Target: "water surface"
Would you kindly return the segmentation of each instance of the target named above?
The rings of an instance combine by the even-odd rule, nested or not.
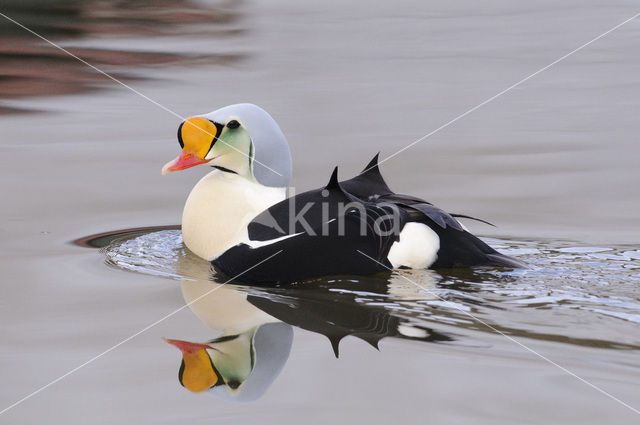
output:
[[[69,242],[91,235],[179,223],[186,194],[206,170],[196,168],[162,178],[159,168],[179,151],[174,135],[180,119],[91,70],[0,17],[0,190],[3,195],[0,222],[0,290],[2,409],[213,289],[211,293],[0,416],[1,423],[257,423],[638,423],[637,414],[490,329],[498,330],[636,408],[640,407],[638,254],[640,250],[638,146],[640,95],[640,21],[631,22],[382,165],[382,171],[393,190],[418,195],[447,210],[477,216],[498,224],[497,229],[471,224],[492,245],[533,265],[529,270],[426,271],[361,278],[340,276],[288,287],[264,288],[220,285],[207,264],[186,252],[176,229],[142,230],[114,241],[106,234],[100,251]],[[510,2],[345,2],[279,4],[263,1],[3,1],[0,9],[183,117],[208,111],[245,100],[263,106],[278,120],[289,140],[294,160],[294,183],[298,192],[323,184],[336,164],[345,178],[359,171],[379,149],[382,159],[638,12],[637,2],[543,1],[528,5]],[[252,402],[237,404],[233,395],[193,395],[177,383],[180,354],[161,337],[205,342],[223,333],[243,335],[235,349],[248,353],[245,342],[269,336],[280,340],[271,356],[275,379]]]

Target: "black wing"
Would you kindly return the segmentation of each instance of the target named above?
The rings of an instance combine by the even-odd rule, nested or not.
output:
[[[414,196],[394,193],[388,186],[380,173],[378,165],[378,154],[376,154],[359,176],[341,183],[343,188],[364,201],[373,202],[379,205],[384,204],[390,204],[398,206],[409,215],[408,222],[418,222],[426,224],[437,233],[440,239],[440,247],[437,260],[430,268],[478,266],[525,267],[526,264],[498,252],[481,240],[463,228],[456,218],[466,218],[482,222],[493,226],[494,225],[482,219],[460,214],[450,214],[426,201]]]
[[[249,244],[242,243],[231,248],[212,261],[213,265],[230,277],[241,275],[237,280],[255,284],[292,282],[322,276],[344,274],[369,274],[386,270],[391,266],[386,257],[391,246],[397,239],[397,234],[388,230],[395,224],[389,221],[396,217],[390,207],[361,202],[343,190],[337,179],[337,167],[328,185],[320,190],[310,191],[276,204],[258,216],[249,226]],[[280,229],[288,229],[283,232],[265,224],[267,218],[276,223]],[[406,222],[408,215],[402,213],[398,220]]]
[[[298,281],[315,277],[342,274],[369,274],[385,270],[391,266],[387,259],[388,252],[406,223],[419,222],[428,225],[440,238],[439,256],[431,268],[486,265],[493,266],[522,267],[523,263],[499,253],[463,228],[452,215],[419,198],[393,193],[380,174],[376,155],[361,174],[349,180],[338,182],[336,167],[327,186],[297,195],[274,205],[257,216],[248,226],[249,243],[234,246],[213,261],[213,265],[232,278],[238,275],[240,281],[257,284]]]

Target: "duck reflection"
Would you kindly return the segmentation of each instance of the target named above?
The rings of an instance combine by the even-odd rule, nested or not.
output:
[[[251,401],[260,397],[268,388],[280,373],[289,355],[293,339],[293,331],[291,326],[276,319],[247,302],[247,295],[231,287],[204,280],[182,281],[182,292],[185,300],[191,309],[206,325],[215,330],[222,330],[222,334],[208,342],[194,342],[172,339],[165,340],[179,349],[182,353],[182,360],[178,375],[179,381],[184,387],[193,392],[207,391],[226,399],[236,401]]]
[[[405,303],[435,299],[433,295],[406,281],[399,272],[382,274],[371,277],[340,277],[321,279],[284,287],[263,288],[226,285],[202,277],[211,273],[210,268],[196,270],[201,264],[186,258],[184,264],[189,266],[189,276],[199,275],[199,279],[182,281],[182,295],[194,314],[210,328],[222,333],[214,339],[202,343],[169,338],[165,341],[181,350],[182,356],[178,377],[181,384],[192,392],[208,392],[231,401],[252,401],[263,395],[281,372],[289,356],[293,340],[293,326],[327,336],[334,353],[338,358],[340,340],[350,335],[360,339],[376,348],[383,337],[391,337],[432,342],[450,341],[451,337],[421,325],[418,311],[412,315]],[[436,279],[428,272],[410,277],[428,291],[436,287]],[[403,315],[395,314],[400,309]]]
[[[327,277],[279,287],[240,286],[221,283],[209,263],[190,253],[183,244],[179,230],[173,227],[110,232],[82,238],[74,242],[80,246],[107,247],[107,263],[120,268],[127,264],[125,253],[132,252],[137,262],[130,265],[132,271],[142,269],[167,276],[183,278],[181,288],[183,297],[192,312],[214,332],[216,337],[209,340],[190,341],[173,337],[166,341],[181,351],[182,355],[178,376],[180,383],[190,391],[211,393],[232,401],[252,401],[265,393],[281,372],[289,356],[293,340],[293,326],[326,336],[330,343],[326,346],[338,358],[341,339],[351,335],[377,348],[380,340],[389,337],[434,343],[452,341],[452,337],[431,327],[446,328],[458,334],[460,330],[473,325],[466,316],[443,302],[443,295],[448,302],[482,304],[482,299],[468,297],[467,290],[450,277],[444,280],[442,273],[431,270],[402,270],[370,276],[343,276]]]
[[[167,339],[166,341],[180,349],[183,357],[178,376],[180,383],[191,392],[211,391],[224,398],[239,401],[251,401],[260,397],[277,377],[288,358],[293,338],[292,326],[282,323],[268,323],[235,335],[225,335],[202,344],[185,341]]]
[[[450,337],[422,325],[418,319],[419,314],[412,315],[406,303],[412,304],[416,301],[435,299],[434,295],[405,280],[398,273],[386,274],[371,277],[341,277],[306,282],[295,287],[275,288],[247,288],[248,296],[247,301],[273,317],[300,328],[326,336],[330,342],[336,357],[339,357],[339,345],[341,340],[347,336],[353,336],[368,343],[377,349],[379,341],[385,337],[392,337],[432,342],[451,341]],[[427,289],[435,287],[435,280],[430,274],[421,274],[420,279],[420,286]],[[402,310],[402,316],[395,313]]]

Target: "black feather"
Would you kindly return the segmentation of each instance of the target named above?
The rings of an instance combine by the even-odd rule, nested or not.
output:
[[[476,221],[481,222],[485,224],[489,225],[493,227],[497,227],[495,225],[485,220],[470,216],[461,214],[456,214],[452,213],[450,214],[452,217],[459,218],[464,218]]]
[[[247,244],[237,244],[212,261],[213,265],[230,277],[242,273],[241,281],[256,284],[268,284],[298,281],[321,276],[343,274],[369,274],[382,271],[391,266],[387,258],[390,249],[407,222],[426,223],[438,236],[441,244],[432,268],[481,265],[514,266],[522,263],[499,253],[463,228],[455,217],[474,219],[489,224],[483,220],[458,214],[452,215],[417,197],[398,194],[391,191],[380,173],[376,154],[360,175],[342,182],[338,181],[338,167],[335,167],[328,183],[324,188],[308,191],[277,203],[257,216],[247,227],[250,241],[265,241],[274,240],[286,235],[291,237],[253,248]],[[258,265],[269,256],[274,257]]]
[[[338,167],[336,166],[333,171],[331,175],[330,179],[328,183],[325,187],[325,189],[340,189],[340,186],[338,180]]]

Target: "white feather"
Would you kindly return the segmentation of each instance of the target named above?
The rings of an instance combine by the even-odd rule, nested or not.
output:
[[[254,240],[250,240],[247,238],[240,242],[249,246],[253,249],[270,245],[292,237],[297,236],[305,232],[301,232],[295,234],[287,235],[277,238],[269,240],[261,241]]]
[[[394,242],[388,254],[387,258],[394,268],[402,266],[418,269],[423,268],[427,268],[437,260],[437,253],[440,247],[440,240],[437,234],[428,226],[422,223],[411,222],[405,225],[399,235],[399,241]]]
[[[279,188],[267,187],[236,174],[214,170],[201,179],[192,190],[185,204],[182,221],[182,232],[185,245],[193,252],[202,258],[210,260],[247,238],[247,224],[259,213],[285,198],[285,188]]]
[[[270,245],[292,237],[300,235],[306,232],[300,232],[298,233],[292,234],[269,240],[262,241],[252,240],[248,239],[248,235],[239,243],[243,243],[249,246],[253,249]],[[332,222],[336,220],[335,218],[326,222],[327,224]]]

